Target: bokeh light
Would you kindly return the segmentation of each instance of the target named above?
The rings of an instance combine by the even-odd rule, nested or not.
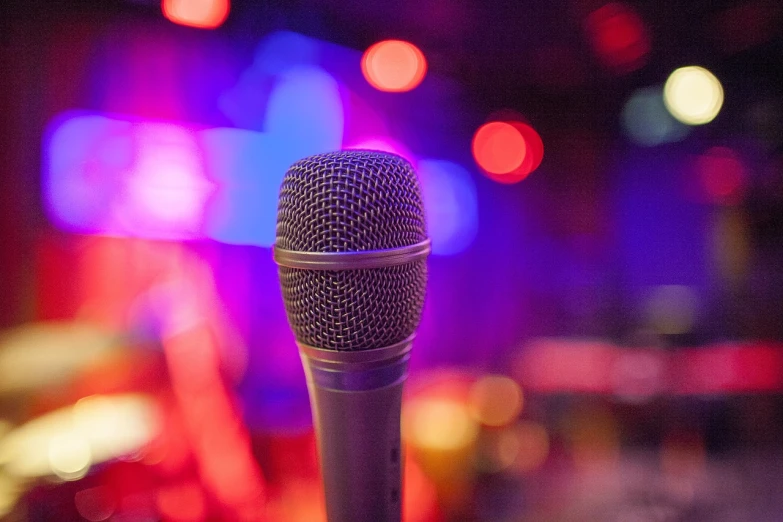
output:
[[[543,141],[537,131],[528,125],[519,121],[509,122],[518,130],[525,140],[526,150],[525,158],[517,170],[511,173],[513,177],[518,177],[522,180],[538,168],[543,159],[544,151]]]
[[[119,353],[118,341],[111,332],[88,323],[72,322],[39,322],[26,324],[6,331],[0,344],[0,396],[9,394],[24,393],[47,386],[64,384],[88,368],[111,359]]]
[[[54,435],[49,441],[48,454],[49,461],[52,472],[59,477],[65,480],[76,480],[82,477],[86,474],[92,463],[92,455],[88,441],[85,438],[81,433],[74,431]]]
[[[205,232],[208,237],[225,243],[269,246],[274,243],[278,190],[284,174],[292,163],[309,155],[339,149],[343,138],[345,110],[340,97],[340,87],[336,79],[318,66],[290,66],[274,78],[274,84],[263,112],[263,133],[231,128],[215,128],[202,131],[199,136],[204,146],[204,159],[207,164],[206,170],[219,187],[211,201],[206,213]]]
[[[516,426],[514,430],[518,440],[518,448],[515,466],[518,470],[524,473],[531,472],[541,467],[544,463],[549,455],[550,443],[548,432],[544,426],[539,423],[531,421],[522,421]]]
[[[421,182],[422,193],[425,205],[428,231],[432,240],[432,249],[434,255],[453,255],[463,251],[469,247],[475,238],[478,231],[478,203],[475,185],[469,172],[459,165],[448,161],[424,159],[419,162],[418,171]]]
[[[162,5],[162,10],[166,18],[177,24],[200,28],[215,28],[219,26],[224,22],[228,15],[230,6],[228,0],[163,0]]]
[[[698,300],[696,292],[690,287],[682,285],[662,285],[653,289],[645,304],[645,312],[648,325],[661,335],[675,335],[687,333],[693,329],[698,314]]]
[[[446,512],[460,509],[469,498],[470,477],[475,473],[474,461],[481,431],[479,425],[470,414],[467,403],[469,389],[476,378],[468,373],[439,370],[423,379],[413,380],[408,388],[409,399],[403,402],[401,433],[409,453],[436,488],[440,507]]]
[[[500,375],[486,375],[478,379],[471,388],[469,394],[469,410],[473,418],[480,423],[489,426],[497,427],[509,424],[515,420],[522,409],[523,403],[523,395],[522,390],[516,382],[508,377]]]
[[[520,447],[520,442],[516,432],[512,429],[501,429],[497,430],[487,430],[481,434],[476,463],[476,467],[483,472],[496,473],[506,470],[513,465],[518,455]]]
[[[159,489],[156,496],[156,506],[165,519],[177,522],[200,522],[205,520],[206,511],[206,504],[203,490],[197,482],[193,481],[165,486]]]
[[[507,174],[521,166],[526,154],[526,144],[523,136],[514,126],[509,123],[497,121],[482,125],[475,134],[473,140],[473,155],[480,167],[489,173],[499,175]]]
[[[682,140],[688,135],[691,129],[671,116],[664,103],[662,89],[658,87],[647,87],[634,92],[625,104],[622,113],[622,121],[624,129],[631,140],[640,145],[650,147]]]
[[[746,280],[752,260],[752,238],[748,232],[750,225],[748,216],[741,208],[729,207],[717,213],[712,236],[712,254],[718,275],[729,285],[735,287]]]
[[[213,184],[205,178],[196,139],[192,132],[175,125],[156,124],[150,125],[138,125],[135,135],[139,148],[134,168],[129,174],[125,185],[126,197],[119,200],[115,211],[118,227],[137,233],[179,237],[183,234],[195,234],[199,229],[205,203],[214,190]]]
[[[478,431],[477,427],[464,404],[451,400],[433,398],[418,400],[410,404],[406,411],[405,423],[408,441],[415,447],[438,450],[454,450],[464,448],[471,444],[476,438]]]
[[[404,474],[403,483],[404,492],[403,497],[403,520],[410,522],[434,522],[442,519],[439,512],[437,490],[409,452],[405,452],[403,470]]]
[[[680,121],[689,125],[699,125],[709,123],[717,116],[723,104],[724,98],[723,88],[719,80],[707,69],[697,66],[690,66],[677,69],[671,73],[664,86],[664,101],[671,114]]]
[[[709,149],[696,159],[696,168],[698,176],[705,193],[709,200],[720,203],[736,203],[742,195],[746,174],[744,166],[737,153],[727,147],[717,146]]]
[[[626,73],[637,69],[645,63],[651,47],[650,39],[645,24],[639,15],[628,5],[621,3],[608,3],[589,14],[585,22],[585,28],[588,39],[596,55],[605,66],[619,73]]]
[[[622,350],[618,352],[611,371],[611,376],[614,386],[613,394],[618,400],[628,404],[645,404],[660,394],[665,392],[668,384],[667,373],[669,360],[660,352],[650,349],[639,349],[637,350]]]
[[[618,462],[620,450],[620,435],[618,421],[609,409],[601,406],[585,405],[575,405],[571,415],[564,422],[564,426],[567,426],[567,437],[574,464],[577,469],[584,470],[609,469]]]
[[[109,487],[105,486],[96,486],[76,492],[74,496],[74,503],[77,510],[82,517],[91,522],[101,522],[110,518],[117,508],[117,502],[115,496]]]
[[[404,145],[390,138],[382,136],[377,136],[373,137],[367,137],[361,138],[343,146],[347,150],[372,150],[386,152],[399,155],[409,161],[415,167],[417,164],[417,159],[413,153]]]
[[[399,40],[386,40],[377,43],[368,48],[363,55],[361,65],[364,76],[369,83],[378,90],[389,92],[403,92],[412,90],[420,84],[425,76],[427,68],[426,60],[422,52],[413,44]]]
[[[495,181],[506,184],[516,183],[524,179],[540,165],[543,159],[544,151],[543,141],[538,133],[529,125],[518,120],[519,116],[512,111],[499,111],[491,117],[495,120],[481,126],[474,135],[472,146],[473,157],[486,176]]]
[[[0,462],[11,475],[24,478],[48,477],[55,475],[65,480],[75,480],[82,477],[92,465],[128,455],[139,450],[159,433],[159,416],[155,402],[151,398],[141,395],[120,395],[93,396],[82,399],[75,405],[50,412],[15,429],[0,441]]]

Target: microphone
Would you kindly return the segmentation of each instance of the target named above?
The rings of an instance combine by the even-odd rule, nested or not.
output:
[[[292,165],[283,179],[279,197],[274,258],[279,267],[279,276],[288,320],[296,338],[306,375],[314,421],[329,522],[399,522],[401,518],[401,456],[400,415],[403,384],[406,378],[411,345],[422,314],[427,276],[426,258],[431,250],[427,235],[423,202],[417,176],[409,162],[400,156],[378,151],[348,150],[310,156]]]

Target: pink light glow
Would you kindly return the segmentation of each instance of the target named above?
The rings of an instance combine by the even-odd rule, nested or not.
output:
[[[367,137],[365,138],[360,138],[357,142],[344,146],[344,149],[356,149],[373,150],[392,153],[403,157],[408,160],[411,164],[416,165],[416,159],[413,153],[405,146],[391,139],[384,137]]]
[[[557,392],[566,391],[596,393],[608,393],[612,391],[611,370],[617,356],[617,347],[607,342],[551,339],[540,339],[530,344],[523,354],[518,367],[518,377],[527,389],[543,392]]]
[[[545,393],[573,392],[580,393],[612,394],[631,401],[641,401],[659,394],[686,395],[716,395],[742,393],[778,392],[783,388],[783,357],[779,343],[727,344],[685,349],[673,354],[642,348],[624,348],[602,341],[586,341],[562,339],[538,339],[527,346],[517,362],[515,376],[529,390]]]
[[[138,141],[138,157],[127,178],[125,205],[120,206],[118,214],[119,221],[132,223],[133,227],[164,235],[196,234],[200,227],[205,203],[214,190],[214,185],[205,178],[198,145],[193,134],[177,125],[139,125],[135,137]]]

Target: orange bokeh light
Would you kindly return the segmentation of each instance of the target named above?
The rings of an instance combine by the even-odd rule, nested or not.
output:
[[[426,74],[427,66],[426,60],[422,52],[414,45],[408,42],[397,40],[386,40],[377,43],[368,48],[363,55],[361,67],[366,80],[374,87],[379,90],[389,92],[402,92],[411,90],[420,84]]]
[[[224,22],[228,15],[230,5],[228,0],[163,0],[162,5],[162,10],[165,17],[171,21],[177,24],[206,29],[218,27]]]
[[[480,127],[474,136],[473,143],[473,154],[476,161],[490,179],[503,183],[515,183],[524,179],[539,166],[543,158],[543,143],[537,132],[530,126],[518,121],[493,121]]]

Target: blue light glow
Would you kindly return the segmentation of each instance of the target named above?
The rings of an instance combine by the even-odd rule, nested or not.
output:
[[[264,134],[232,129],[213,129],[203,133],[210,170],[221,182],[222,190],[216,195],[207,224],[207,237],[226,243],[271,246],[274,241],[278,191],[284,174],[289,166],[300,158],[315,154],[339,149],[342,141],[343,121],[343,110],[337,82],[322,70],[312,67],[299,67],[284,71],[269,99],[264,126]]]
[[[673,118],[664,104],[662,89],[658,87],[648,87],[637,91],[627,100],[622,113],[622,120],[627,134],[635,142],[642,146],[651,147],[665,143],[676,142],[685,138],[690,132],[689,128]]]
[[[432,239],[433,255],[452,255],[463,251],[474,241],[478,228],[478,219],[476,190],[470,173],[458,164],[448,161],[426,159],[418,161],[418,166],[427,216],[429,234]]]

